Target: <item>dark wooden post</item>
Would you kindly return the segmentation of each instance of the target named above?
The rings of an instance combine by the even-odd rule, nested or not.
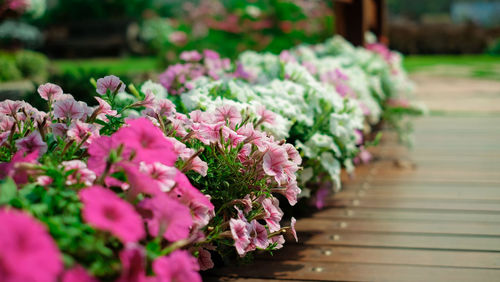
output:
[[[364,45],[364,35],[366,31],[370,31],[374,33],[381,42],[387,43],[386,30],[386,9],[385,0],[334,0],[335,2],[334,8],[335,12],[336,29],[337,33],[341,35],[356,46],[360,46]]]

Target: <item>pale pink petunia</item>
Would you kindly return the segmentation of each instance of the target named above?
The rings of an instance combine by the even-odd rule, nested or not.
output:
[[[282,248],[284,243],[285,243],[285,240],[283,235],[277,235],[279,236],[274,236],[269,239],[270,244],[276,244],[274,248],[275,249],[280,249]]]
[[[139,205],[142,209],[149,210],[152,214],[152,218],[146,218],[149,232],[153,237],[162,236],[166,239],[172,242],[187,238],[189,234],[192,223],[192,219],[189,208],[168,197],[167,195],[160,193],[151,198],[144,199]],[[159,234],[160,231],[164,232],[163,234]]]
[[[98,128],[95,125],[83,122],[78,119],[71,124],[66,133],[70,140],[76,141],[74,143],[80,144],[84,139],[85,141],[81,146],[82,148],[86,148],[96,139],[100,137]]]
[[[44,187],[46,187],[53,183],[53,179],[49,176],[43,175],[37,177],[36,183]]]
[[[101,95],[105,95],[106,94],[108,90],[112,93],[117,92],[117,93],[122,92],[125,90],[125,84],[121,81],[119,77],[113,75],[109,75],[104,77],[97,80],[97,88],[96,92]]]
[[[0,135],[0,147],[2,146],[8,141],[11,131],[4,131],[6,132],[1,132]]]
[[[108,231],[125,243],[130,242],[136,242],[145,236],[142,219],[131,204],[120,198],[111,190],[98,186],[93,186],[79,191],[79,197],[83,204],[82,216],[86,222],[95,228],[102,230]]]
[[[169,166],[174,165],[178,157],[175,153],[173,144],[168,140],[160,129],[155,126],[147,119],[143,117],[133,120],[128,120],[127,123],[129,126],[122,127],[117,132],[113,134],[113,139],[130,149],[135,151],[135,157],[134,161],[140,162],[153,163],[157,161]]]
[[[59,100],[54,103],[54,116],[55,118],[78,119],[82,118],[87,114],[86,109],[87,108],[82,107],[82,105],[72,98],[69,98],[65,99]]]
[[[70,269],[66,270],[62,276],[61,281],[62,282],[97,282],[98,280],[93,277],[88,273],[86,269],[79,265],[77,265]]]
[[[208,171],[208,167],[207,163],[202,160],[201,159],[200,157],[196,157],[192,159],[190,165],[191,170],[192,170],[198,173],[202,176],[204,177],[206,176]]]
[[[264,219],[265,220],[270,231],[270,232],[274,232],[279,230],[281,228],[280,226],[280,222],[282,217],[284,213],[283,212],[279,207],[279,203],[278,199],[274,198],[265,198],[262,202],[262,206],[264,210],[265,214]]]
[[[279,184],[286,180],[286,175],[284,170],[284,166],[288,160],[288,156],[286,151],[283,147],[276,144],[271,144],[267,151],[264,155],[263,162],[263,169],[266,174],[270,176],[274,176],[275,179]]]
[[[267,248],[269,244],[267,231],[265,227],[261,224],[256,221],[258,220],[252,220],[249,225],[249,229],[250,244],[248,245],[246,250],[247,252],[255,250],[255,248],[265,249]]]
[[[288,143],[287,143],[283,145],[287,153],[289,159],[291,159],[295,164],[299,165],[302,163],[302,159],[299,152],[298,151],[292,144]]]
[[[177,169],[175,167],[167,166],[161,163],[157,162],[151,164],[147,164],[141,161],[140,166],[140,170],[145,173],[149,174],[152,179],[157,182],[158,185],[163,192],[169,192],[175,184],[175,177],[177,173]]]
[[[256,112],[260,117],[260,122],[263,123],[267,123],[271,125],[273,125],[275,121],[276,117],[276,114],[266,109],[265,106],[259,106],[258,108],[257,106]]]
[[[63,269],[62,255],[60,253],[57,246],[47,231],[46,227],[26,213],[12,209],[0,209],[0,280],[9,282],[20,281],[57,281],[59,275]]]
[[[193,62],[200,61],[202,58],[202,54],[195,50],[191,51],[185,51],[181,53],[179,57],[181,60],[188,61],[195,61]]]
[[[15,123],[15,119],[12,117],[5,114],[0,113],[0,131],[11,131]]]
[[[49,83],[45,83],[47,84],[40,85],[37,90],[37,91],[41,97],[45,100],[49,101],[53,101],[59,99],[63,93],[63,91],[61,87],[55,84]]]
[[[8,100],[1,101],[0,104],[0,113],[2,114],[9,115],[14,117],[16,116],[18,111],[23,107],[25,103],[22,101],[14,101],[7,99]]]
[[[296,182],[297,181],[292,181],[288,183],[286,189],[285,196],[291,205],[294,206],[297,202],[297,198],[300,193],[301,193],[301,189],[298,186]]]
[[[62,123],[53,123],[49,125],[52,130],[52,133],[57,137],[65,138],[67,133],[68,127],[66,124]]]
[[[175,112],[175,105],[168,99],[155,99],[153,104],[152,107],[147,108],[141,112],[145,115],[150,116],[156,118],[165,116],[169,116]]]
[[[296,241],[297,243],[298,241],[298,239],[295,227],[296,221],[296,220],[293,216],[291,219],[290,231],[291,229],[292,234],[294,237]]]
[[[246,249],[250,243],[250,238],[248,224],[246,221],[239,219],[230,219],[230,224],[229,222],[232,237],[234,241],[234,245],[238,254],[243,257],[246,253]]]
[[[289,51],[285,50],[281,52],[279,56],[280,61],[287,63],[292,62],[296,62],[296,60],[295,58]]]
[[[99,105],[95,111],[97,111],[97,118],[100,120],[106,121],[106,123],[109,119],[105,116],[107,115],[111,116],[115,116],[117,115],[117,111],[112,109],[111,105],[100,97],[93,97],[98,101]]]
[[[24,151],[24,152],[29,153],[36,151],[40,152],[39,153],[39,156],[43,155],[47,150],[47,145],[43,140],[39,132],[38,131],[34,131],[27,136],[23,138],[19,139],[15,141],[17,150]]]
[[[80,183],[84,184],[86,186],[91,186],[96,178],[96,174],[92,170],[88,169],[86,163],[80,160],[73,160],[69,161],[61,162],[65,172],[72,172],[67,176],[65,184],[68,185],[72,185]]]
[[[166,256],[160,257],[154,260],[152,265],[153,271],[156,275],[156,281],[161,282],[181,281],[190,282],[201,282],[202,280],[200,274],[198,273],[199,269],[200,269],[196,259],[192,256],[187,251],[183,250],[177,250]]]
[[[233,128],[242,121],[241,115],[240,113],[235,106],[228,105],[224,105],[219,107],[215,109],[214,117],[216,122],[228,122],[232,129]]]

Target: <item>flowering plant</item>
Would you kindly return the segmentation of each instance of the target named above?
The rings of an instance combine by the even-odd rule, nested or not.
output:
[[[0,275],[10,281],[28,280],[67,281],[101,279],[123,281],[201,281],[198,271],[213,267],[211,252],[219,252],[225,256],[234,251],[241,256],[256,249],[271,250],[280,248],[284,242],[283,234],[291,228],[279,226],[283,214],[274,195],[283,194],[293,205],[300,190],[297,185],[295,174],[302,160],[294,147],[254,128],[259,123],[230,105],[218,107],[214,112],[193,111],[187,116],[176,112],[173,102],[155,96],[148,87],[144,94],[130,85],[129,89],[137,98],[129,103],[120,100],[126,85],[115,76],[107,76],[96,81],[98,107],[91,107],[64,93],[61,87],[48,83],[37,88],[40,96],[48,102],[47,114],[22,101],[0,101],[0,180],[0,225],[4,226],[0,232]]]

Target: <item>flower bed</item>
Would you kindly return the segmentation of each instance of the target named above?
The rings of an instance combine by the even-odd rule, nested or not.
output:
[[[339,174],[342,166],[352,173],[355,163],[369,159],[364,147],[377,143],[365,140],[372,127],[382,120],[395,124],[405,113],[419,113],[402,97],[409,84],[400,65],[399,56],[380,45],[371,45],[368,49],[354,48],[337,36],[324,44],[298,47],[277,55],[248,52],[241,55],[238,62],[233,63],[212,51],[182,53],[183,63],[171,66],[160,77],[161,84],[146,81],[138,91],[132,84],[127,87],[117,76],[107,76],[92,82],[96,89],[98,106],[91,107],[67,94],[57,85],[46,83],[37,88],[40,97],[46,101],[48,110],[43,112],[22,101],[6,100],[0,103],[0,205],[0,260],[0,275],[10,281],[75,281],[96,279],[126,281],[200,281],[199,271],[213,267],[213,254],[224,261],[246,257],[255,250],[273,251],[283,247],[286,232],[297,240],[292,216],[290,226],[282,226],[284,200],[294,206],[300,197],[314,196],[318,207],[329,190],[341,188]]]

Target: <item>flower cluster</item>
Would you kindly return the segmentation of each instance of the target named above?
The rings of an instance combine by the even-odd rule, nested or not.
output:
[[[294,228],[280,226],[283,215],[276,195],[282,195],[292,204],[296,204],[299,192],[296,173],[302,160],[294,146],[255,128],[262,120],[255,120],[232,105],[223,105],[210,112],[197,110],[185,115],[177,112],[173,102],[152,93],[157,86],[148,82],[138,91],[132,86],[128,87],[138,98],[128,104],[120,101],[126,86],[117,76],[108,76],[95,81],[98,106],[91,107],[64,93],[61,87],[49,83],[39,86],[38,92],[48,105],[49,112],[38,111],[25,102],[7,100],[0,102],[1,126],[0,201],[0,225],[4,226],[0,232],[0,275],[8,280],[74,281],[99,279],[125,281],[201,281],[198,271],[214,267],[211,256],[220,252],[226,256],[232,252],[241,256],[258,249],[271,251],[282,247],[285,233]],[[241,230],[233,223],[236,219],[247,224]],[[263,110],[263,118],[271,120],[273,115]]]

